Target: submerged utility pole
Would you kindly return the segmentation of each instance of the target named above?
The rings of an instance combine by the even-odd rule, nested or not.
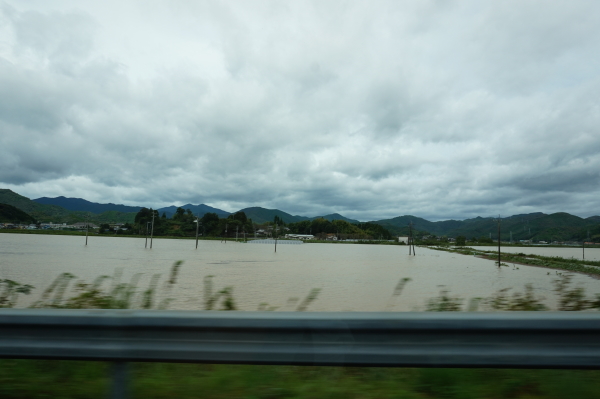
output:
[[[500,216],[499,214],[498,221],[498,267],[502,266],[501,265],[501,221]]]
[[[87,247],[88,243],[88,237],[89,221],[89,213],[86,217],[86,239],[85,244]]]
[[[275,233],[274,231],[275,235],[275,251],[274,251],[276,254],[277,242],[277,223],[275,223]]]
[[[414,241],[412,227],[412,222],[410,222],[409,225],[409,235],[408,239],[409,251],[409,255],[411,255],[415,256],[416,254],[414,247]]]
[[[152,248],[153,238],[154,220],[155,216],[155,212],[156,211],[152,210],[152,221],[151,228],[150,245],[151,250]]]
[[[196,225],[197,225],[196,228],[196,250],[198,247],[198,235],[200,219],[198,214],[197,216]]]

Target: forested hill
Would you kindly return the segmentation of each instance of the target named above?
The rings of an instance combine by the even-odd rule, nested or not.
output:
[[[53,220],[57,222],[61,222],[71,213],[67,209],[54,205],[48,205],[40,204],[14,192],[9,189],[0,189],[0,204],[6,204],[11,205],[30,215],[36,219],[43,221],[47,218],[54,218]]]
[[[11,205],[30,215],[40,222],[69,223],[84,222],[89,215],[89,212],[79,211],[72,211],[57,205],[43,204],[37,202],[16,193],[9,189],[0,189],[0,204],[6,204]],[[100,214],[94,214],[90,221],[98,223],[109,222],[132,222],[136,213],[126,213],[115,211],[108,211]]]
[[[246,214],[250,218],[257,223],[272,222],[276,216],[285,223],[294,223],[304,221],[311,221],[319,219],[324,219],[329,221],[342,220],[353,224],[362,223],[357,220],[351,219],[337,213],[330,214],[323,216],[309,217],[290,214],[277,209],[268,209],[260,207],[250,207],[239,210]]]
[[[344,216],[337,213],[332,213],[334,214],[330,214],[323,216],[319,216],[311,218],[310,219],[310,220],[314,220],[322,218],[323,219],[330,221],[338,220],[342,220],[352,224],[356,224],[361,223],[360,221],[352,219],[345,217]]]
[[[273,222],[276,216],[281,220],[286,223],[292,223],[310,219],[308,217],[298,216],[294,216],[288,213],[281,211],[277,209],[268,209],[260,207],[250,207],[239,210],[245,213],[247,217],[251,219],[256,223],[262,224],[268,222]]]
[[[229,212],[216,208],[204,204],[196,205],[191,204],[181,205],[181,208],[186,210],[189,209],[194,215],[198,215],[201,217],[207,213],[213,213],[217,214],[220,218],[226,217],[231,214]],[[171,206],[157,209],[157,210],[161,216],[164,212],[167,217],[172,218],[178,207],[173,205]]]
[[[4,204],[0,203],[0,223],[22,223],[29,224],[37,222],[33,217],[12,205]]]
[[[600,242],[600,216],[595,216],[583,218],[565,213],[546,214],[538,212],[501,218],[501,238],[508,241],[511,237],[511,231],[513,240],[540,240],[551,241],[582,240],[588,237],[588,230],[590,239],[597,235],[596,240]],[[406,234],[408,224],[412,222],[414,230],[440,236],[456,237],[461,235],[469,238],[490,237],[497,237],[498,222],[496,218],[484,218],[480,217],[462,220],[452,220],[433,222],[413,216],[408,215],[374,222],[381,225],[396,234]]]

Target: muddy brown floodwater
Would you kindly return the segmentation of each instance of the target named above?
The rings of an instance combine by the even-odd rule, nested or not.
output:
[[[84,246],[85,238],[78,236],[0,234],[0,277],[34,285],[36,289],[28,296],[21,296],[18,307],[28,306],[61,273],[68,272],[88,282],[101,275],[113,275],[116,270],[122,270],[122,282],[128,282],[134,274],[142,273],[137,291],[146,289],[153,274],[160,274],[159,297],[171,296],[170,309],[202,309],[203,278],[212,274],[215,290],[232,285],[239,310],[256,310],[262,302],[281,310],[295,310],[296,303],[289,298],[303,298],[314,288],[321,288],[320,296],[308,308],[313,311],[400,311],[423,310],[427,299],[437,296],[441,289],[447,289],[453,295],[465,298],[486,297],[500,289],[511,287],[522,292],[525,284],[531,283],[538,294],[546,297],[549,305],[554,304],[553,281],[557,278],[555,270],[526,266],[496,268],[494,261],[417,247],[417,256],[409,256],[407,246],[340,244],[279,245],[275,254],[271,245],[212,241],[200,241],[197,251],[194,240],[154,239],[153,249],[144,249],[144,238],[90,237],[88,246]],[[600,292],[600,280],[576,273],[573,282],[584,287],[589,295]],[[168,278],[172,264],[179,259],[183,261],[175,288],[169,293],[161,288]],[[391,298],[398,280],[406,277],[411,278],[399,298]]]

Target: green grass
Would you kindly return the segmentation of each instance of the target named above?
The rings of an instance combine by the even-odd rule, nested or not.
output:
[[[600,371],[578,370],[454,369],[362,368],[330,367],[219,365],[151,363],[132,363],[131,398],[220,398],[274,399],[285,398],[305,399],[314,398],[340,399],[445,398],[467,399],[490,398],[520,398],[524,399],[549,398],[555,399],[600,398]],[[11,360],[0,360],[0,397],[5,399],[22,398],[106,398],[109,391],[109,364],[98,362]]]
[[[132,363],[131,368],[132,377],[130,386],[132,398],[233,398],[266,399],[291,398],[299,399],[320,398],[334,399],[439,398],[471,399],[482,398],[563,399],[600,397],[600,372],[583,370],[521,370],[499,369],[423,369],[389,368],[219,365],[196,364]],[[106,398],[110,388],[110,364],[98,362],[24,360],[2,360],[0,362],[0,397],[7,399],[28,398]]]

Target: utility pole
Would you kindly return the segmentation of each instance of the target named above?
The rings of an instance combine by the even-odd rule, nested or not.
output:
[[[86,217],[86,239],[85,244],[87,247],[88,243],[88,237],[89,221],[89,212],[88,215]]]
[[[155,212],[156,211],[152,210],[152,221],[151,230],[150,243],[150,247],[152,250],[153,238],[154,220],[155,216]]]
[[[196,225],[196,250],[198,247],[198,235],[200,220],[199,215],[197,215]]]
[[[276,254],[277,242],[277,223],[275,223],[275,252]]]
[[[412,229],[412,222],[410,222],[409,225],[409,235],[408,239],[409,251],[409,255],[411,255],[415,256],[416,254],[414,247],[414,241]]]
[[[501,219],[499,214],[498,219],[498,266],[500,269],[501,265],[501,237],[500,239],[501,233]]]

